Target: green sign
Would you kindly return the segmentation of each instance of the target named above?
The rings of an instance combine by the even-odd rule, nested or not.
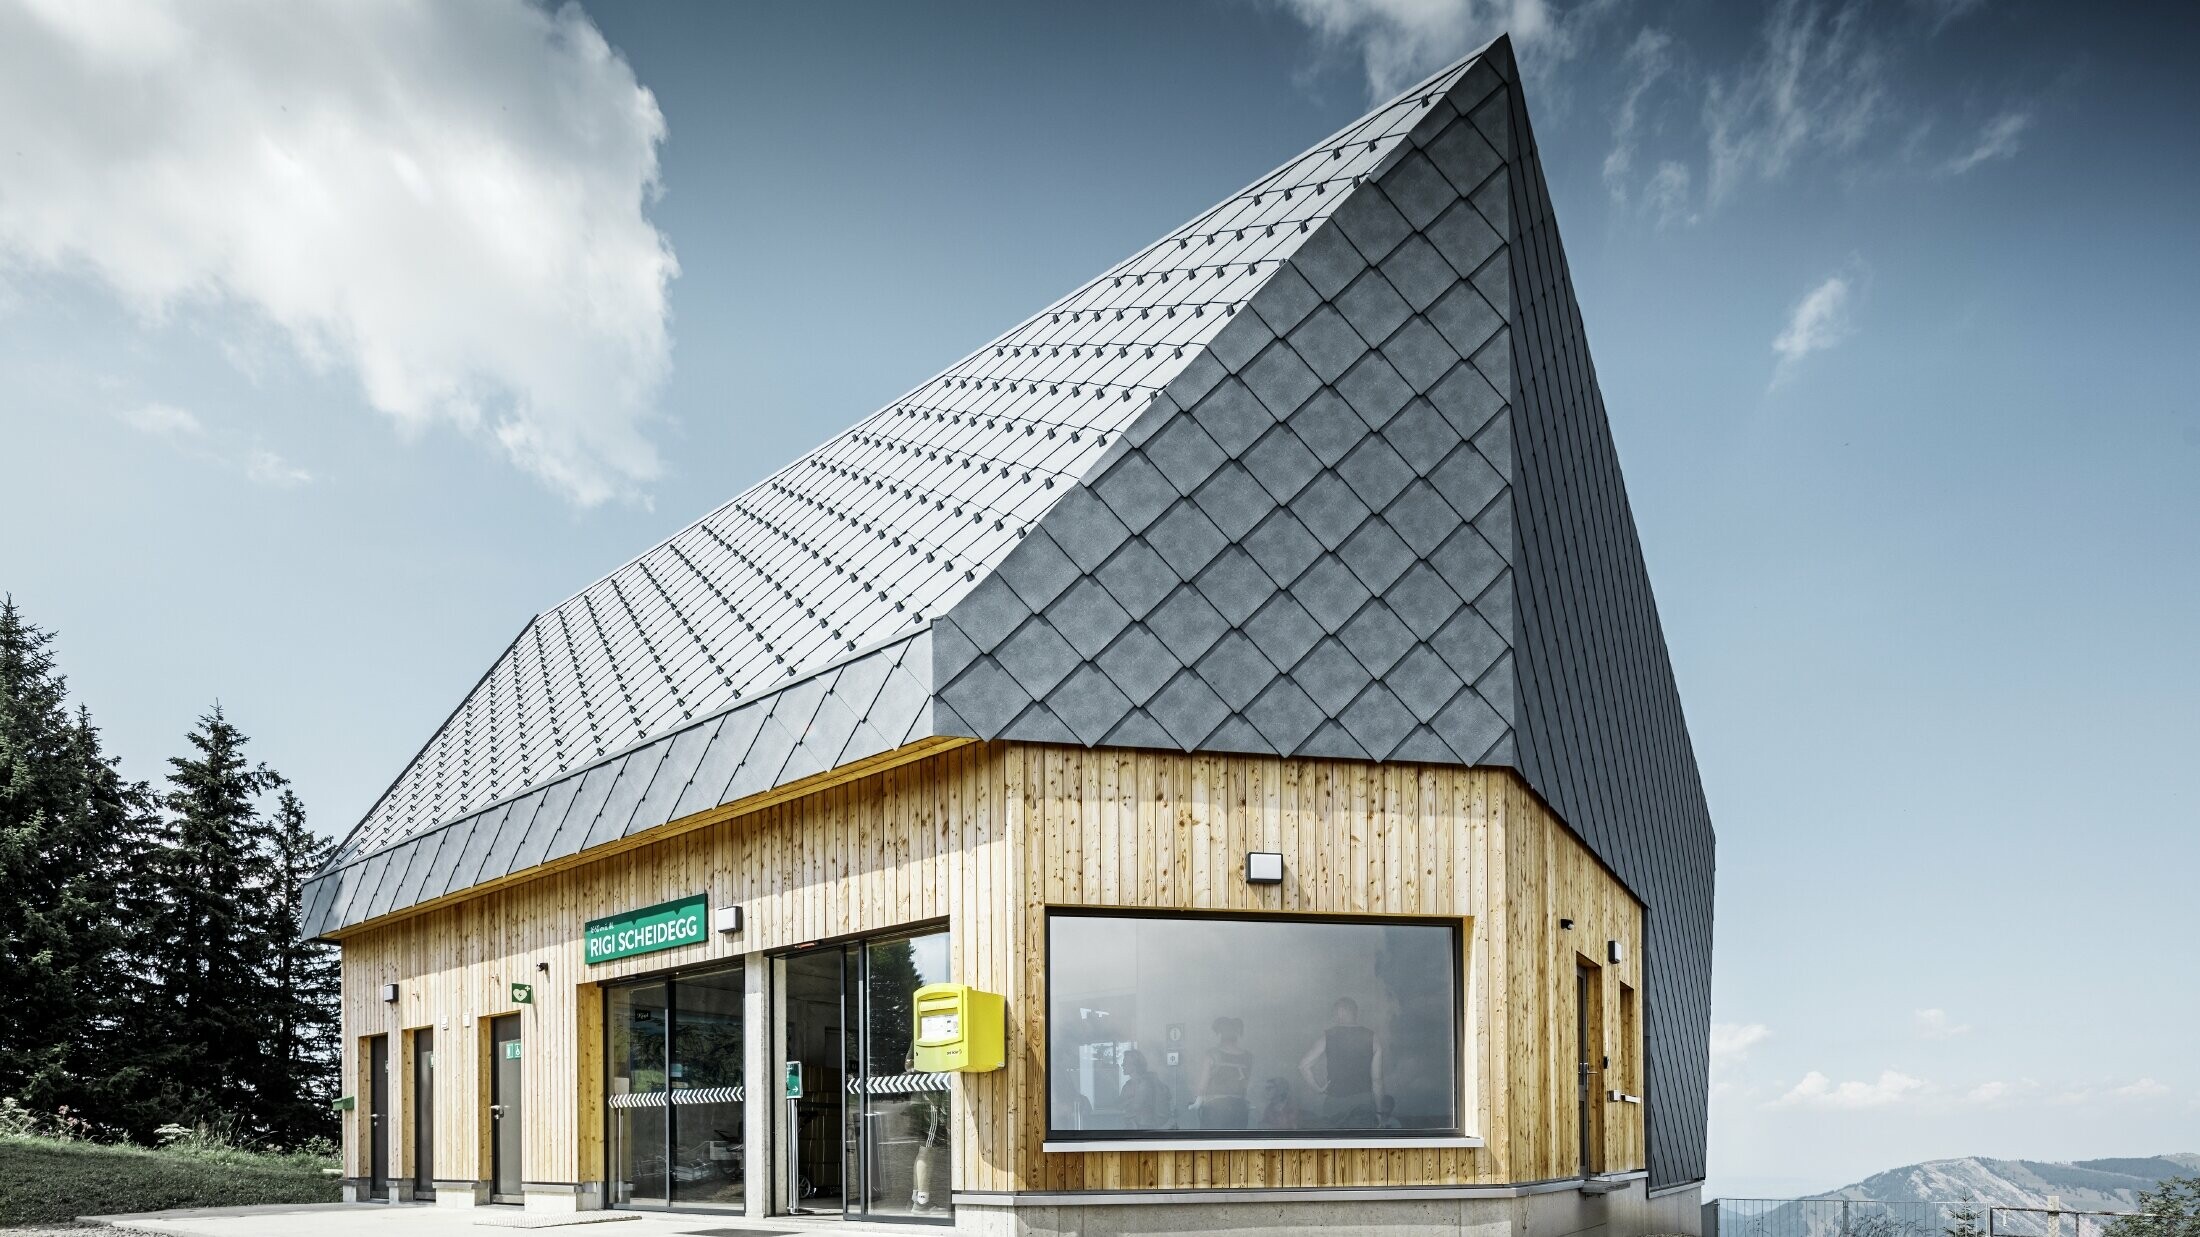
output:
[[[356,1107],[356,1098],[352,1096],[342,1096],[333,1101],[332,1108],[336,1111],[353,1111]]]
[[[517,1060],[522,1058],[522,1041],[516,1040],[509,1040],[504,1043],[504,1058],[510,1060]]]
[[[533,990],[531,984],[514,982],[510,986],[510,999],[513,1004],[533,1004]]]
[[[786,1062],[783,1089],[785,1099],[796,1100],[803,1098],[804,1091],[803,1082],[802,1063],[798,1060]]]
[[[655,951],[700,943],[707,937],[707,897],[699,894],[590,922],[585,925],[585,961],[591,965]]]

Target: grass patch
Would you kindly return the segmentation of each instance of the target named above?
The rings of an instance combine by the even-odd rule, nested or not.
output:
[[[321,1170],[334,1162],[316,1157],[227,1151],[213,1153],[61,1141],[38,1137],[0,1136],[0,1226],[71,1220],[82,1215],[130,1213],[180,1207],[339,1201],[341,1183]]]

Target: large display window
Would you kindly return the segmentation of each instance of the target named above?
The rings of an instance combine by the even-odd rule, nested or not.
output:
[[[612,1201],[617,1206],[739,1211],[745,1203],[743,1048],[743,976],[739,965],[710,972],[648,980],[609,988],[606,993],[607,1105]]]
[[[1461,1135],[1461,930],[1457,921],[1259,917],[1078,911],[1064,908],[1048,914],[1048,1084],[1050,1141],[1429,1138]]]

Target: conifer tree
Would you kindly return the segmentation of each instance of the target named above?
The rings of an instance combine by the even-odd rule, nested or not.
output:
[[[153,864],[158,890],[146,955],[167,1022],[157,1063],[181,1110],[172,1119],[212,1120],[230,1117],[261,1124],[265,1071],[256,1059],[267,1051],[262,968],[269,954],[263,903],[271,868],[260,834],[259,797],[283,784],[279,774],[246,760],[246,736],[230,723],[218,703],[186,738],[196,754],[171,758],[166,822]]]
[[[124,921],[117,913],[114,884],[133,838],[142,832],[149,805],[144,787],[124,783],[86,709],[67,715],[65,680],[55,667],[50,635],[25,621],[10,598],[0,601],[0,992],[0,1090],[38,1111],[100,1112],[108,1097],[106,1055],[127,1000]]]
[[[282,1145],[295,1145],[309,1136],[333,1134],[335,1124],[328,1104],[335,1096],[339,1057],[338,961],[332,947],[302,939],[304,922],[304,886],[334,851],[334,842],[308,830],[303,804],[287,786],[281,791],[269,836],[271,859],[263,933],[269,947],[265,994],[270,1047],[264,1061],[268,1072],[261,1085],[268,1131]]]
[[[0,991],[8,995],[0,1004],[0,1095],[20,1096],[31,1077],[57,1068],[45,1028],[73,1014],[74,995],[66,978],[65,945],[51,907],[60,873],[48,853],[69,795],[64,776],[68,749],[64,680],[55,668],[50,635],[25,621],[10,596],[0,600]]]

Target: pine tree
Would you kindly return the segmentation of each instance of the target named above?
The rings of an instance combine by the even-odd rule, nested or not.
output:
[[[156,1060],[178,1109],[170,1120],[242,1119],[264,1132],[261,1055],[266,1052],[262,968],[268,956],[263,900],[271,873],[256,801],[281,785],[281,778],[266,766],[250,764],[245,756],[246,736],[230,723],[217,704],[187,737],[196,754],[171,758],[166,821],[153,866],[157,888],[146,957],[166,1020]]]
[[[70,995],[54,970],[56,939],[46,909],[50,905],[52,872],[45,854],[58,806],[67,797],[55,781],[65,743],[65,687],[48,646],[53,637],[23,620],[11,596],[0,602],[0,991],[9,995],[0,1005],[0,1095],[19,1096],[31,1076],[51,1066],[51,1047],[44,1030]]]
[[[308,830],[303,805],[288,787],[280,794],[270,836],[271,860],[263,934],[270,950],[263,996],[270,1039],[260,1086],[269,1133],[284,1146],[296,1145],[312,1135],[332,1136],[335,1125],[328,1102],[335,1097],[340,1053],[337,960],[332,947],[304,939],[304,886],[334,852],[334,842]]]
[[[99,1109],[103,1055],[122,995],[109,980],[122,958],[124,940],[113,899],[114,855],[143,815],[144,791],[124,784],[112,759],[105,755],[87,709],[68,716],[65,685],[50,648],[53,637],[25,621],[10,597],[0,600],[0,988],[9,998],[0,1004],[0,1095],[11,1095],[38,1111]]]

